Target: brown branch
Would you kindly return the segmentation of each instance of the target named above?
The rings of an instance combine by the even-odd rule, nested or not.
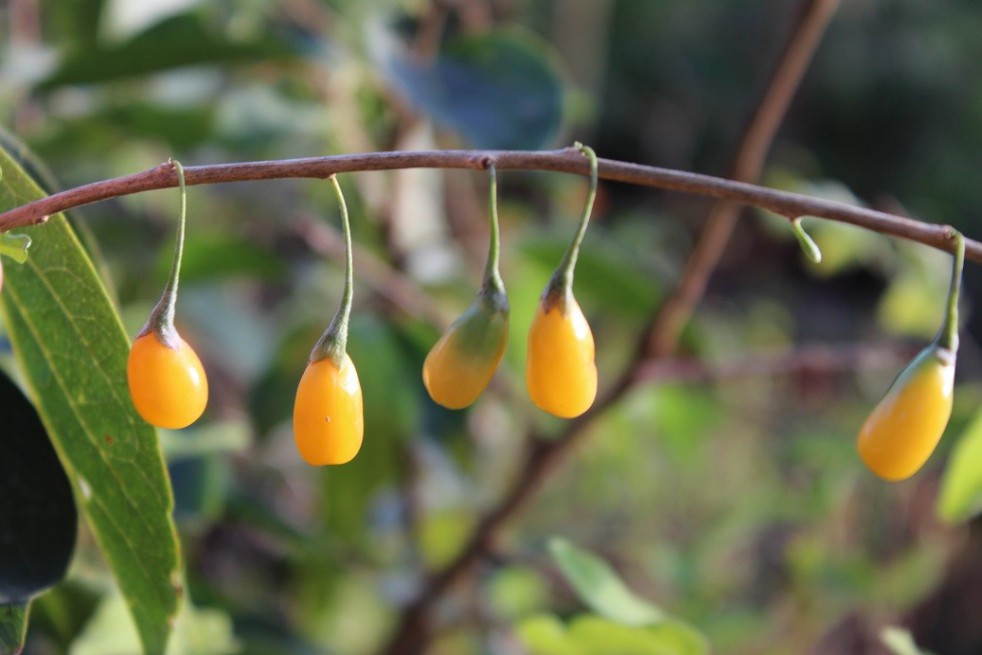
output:
[[[702,176],[684,176],[693,185],[685,189],[665,184],[661,169],[645,169],[650,177],[632,181],[708,195],[728,200],[715,206],[693,253],[690,257],[675,292],[643,332],[636,356],[588,413],[568,424],[560,436],[547,441],[540,438],[530,439],[528,456],[513,485],[499,502],[479,523],[457,558],[430,580],[420,596],[404,612],[398,626],[383,652],[392,655],[416,655],[424,649],[430,634],[430,615],[432,607],[456,581],[465,575],[486,553],[496,539],[499,531],[528,503],[550,474],[561,465],[587,433],[586,427],[640,381],[639,376],[651,374],[646,367],[652,355],[662,355],[674,349],[680,330],[691,314],[734,228],[740,203],[764,206],[774,200],[770,190],[748,202],[728,194],[738,190],[759,189],[743,182],[758,178],[771,142],[837,4],[837,0],[804,0],[798,23],[791,32],[779,63],[740,142],[730,175],[738,181],[728,182]],[[803,215],[814,215],[812,209],[784,207],[779,209],[772,205],[765,207],[791,218]],[[612,162],[603,161],[600,175],[606,179],[615,179],[609,170]],[[713,179],[712,187],[700,185],[709,179]],[[950,239],[950,232],[945,231],[945,240]],[[675,177],[670,184],[682,181]]]
[[[333,174],[417,168],[436,168],[484,170],[492,161],[500,171],[533,170],[560,172],[588,176],[589,164],[574,147],[550,151],[484,151],[462,150],[382,152],[340,155],[301,159],[190,166],[184,167],[188,186],[290,178],[326,178]],[[854,225],[885,234],[907,239],[949,252],[955,250],[950,227],[926,223],[862,207],[700,174],[600,158],[599,173],[602,179],[716,198],[759,207],[787,217],[812,216]],[[0,231],[41,223],[50,215],[92,203],[135,193],[178,186],[177,174],[169,164],[165,163],[147,171],[80,186],[0,213]],[[966,239],[966,258],[982,263],[982,243]]]
[[[766,157],[789,106],[827,27],[838,5],[838,0],[809,0],[801,8],[796,28],[792,31],[776,68],[740,140],[728,177],[741,182],[756,182],[760,177]],[[675,289],[658,310],[648,342],[644,346],[643,354],[657,358],[665,356],[674,351],[681,331],[704,294],[709,280],[719,261],[736,225],[742,206],[732,202],[719,202],[712,207],[692,252],[687,260]]]

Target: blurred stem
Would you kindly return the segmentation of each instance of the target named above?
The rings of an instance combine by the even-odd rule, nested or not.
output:
[[[956,243],[956,249],[953,259],[950,285],[947,302],[945,319],[939,335],[939,345],[954,354],[958,351],[959,339],[958,335],[959,325],[958,310],[965,251],[965,240],[962,234],[956,230],[952,230],[954,239]]]
[[[503,295],[505,291],[504,284],[499,271],[500,238],[497,199],[497,176],[495,164],[490,162],[488,169],[490,178],[489,199],[489,248],[483,277],[482,292],[490,292]]]
[[[766,87],[747,123],[735,152],[727,177],[740,182],[756,182],[759,178],[772,143],[811,60],[838,5],[838,0],[804,0],[799,6],[797,23],[787,39],[782,53]],[[646,343],[639,348],[640,356],[663,357],[674,351],[681,332],[702,297],[735,228],[742,206],[732,202],[718,202],[712,208],[704,223],[695,245],[687,260],[675,289],[659,309],[652,322],[652,329]],[[806,211],[776,213],[786,216],[813,215]]]
[[[499,533],[530,501],[551,473],[560,467],[587,432],[585,428],[612,406],[637,383],[637,376],[653,354],[673,350],[682,325],[688,320],[731,233],[737,214],[734,203],[717,203],[694,253],[690,257],[676,291],[644,332],[638,346],[638,354],[586,414],[565,424],[565,429],[556,437],[549,439],[533,434],[529,438],[527,456],[510,487],[477,524],[457,557],[429,580],[416,600],[405,608],[400,622],[382,653],[389,655],[418,655],[424,651],[432,633],[432,609],[454,583],[470,571],[487,553]],[[800,20],[790,35],[776,71],[745,132],[734,159],[733,176],[738,179],[756,178],[777,128],[837,4],[837,0],[803,0]],[[951,244],[940,242],[949,235],[938,225],[935,246],[949,249]],[[776,213],[794,216],[817,214],[808,210]],[[727,182],[722,185],[731,188],[751,186],[738,182]]]

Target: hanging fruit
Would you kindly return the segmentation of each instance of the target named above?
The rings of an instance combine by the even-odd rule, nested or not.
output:
[[[127,364],[127,381],[134,406],[144,420],[158,427],[172,429],[184,428],[196,421],[204,412],[208,398],[208,382],[201,362],[194,350],[181,338],[174,325],[175,310],[186,227],[186,188],[184,170],[180,163],[171,161],[179,179],[181,202],[180,216],[173,260],[169,276],[162,295],[131,347]]]
[[[362,392],[356,369],[346,351],[346,347],[353,292],[352,242],[347,208],[342,191],[334,175],[329,178],[339,203],[346,249],[345,279],[341,303],[333,319],[312,350],[305,370],[298,385],[293,414],[294,439],[301,456],[308,464],[315,466],[345,464],[356,456],[363,442],[364,425]]]
[[[572,241],[544,291],[529,331],[526,366],[526,386],[532,401],[541,409],[562,418],[573,418],[587,412],[596,398],[598,380],[595,362],[595,346],[591,329],[572,292],[574,270],[578,254],[592,211],[597,189],[598,165],[596,155],[592,149],[581,144],[575,146],[590,160],[590,187],[580,223]]]
[[[503,282],[499,270],[499,230],[497,210],[497,179],[495,166],[492,162],[489,166],[490,181],[489,220],[490,227],[489,248],[481,288],[474,302],[445,332],[429,352],[424,363],[422,374],[424,384],[431,398],[440,405],[452,409],[462,409],[472,404],[489,384],[503,356],[507,342],[509,306]]]
[[[951,414],[958,339],[958,307],[965,248],[964,237],[957,231],[954,235],[957,245],[954,257],[945,319],[936,339],[916,356],[898,376],[860,430],[857,441],[857,449],[866,466],[879,477],[893,481],[905,480],[917,472],[932,454],[946,427]]]

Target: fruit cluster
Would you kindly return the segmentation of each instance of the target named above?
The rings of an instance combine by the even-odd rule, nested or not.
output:
[[[958,304],[965,247],[963,236],[953,231],[956,247],[945,320],[936,339],[905,368],[861,428],[856,449],[869,469],[886,480],[903,480],[917,472],[934,450],[950,418],[958,337]],[[591,173],[588,197],[575,235],[542,295],[527,336],[526,385],[530,397],[537,407],[563,419],[580,416],[592,406],[598,389],[593,334],[571,290],[578,252],[593,208],[598,178],[596,154],[588,146],[576,145],[589,160]],[[339,309],[311,353],[297,390],[293,418],[294,436],[300,456],[311,465],[343,464],[354,458],[362,444],[364,425],[362,395],[357,373],[346,349],[353,285],[350,224],[344,197],[335,176],[329,177],[340,206],[346,247],[345,284]],[[127,366],[128,383],[135,408],[146,421],[162,428],[180,429],[200,418],[207,404],[208,384],[200,359],[176,331],[173,323],[186,220],[186,194],[183,168],[174,161],[181,188],[181,213],[172,267],[164,292],[133,344]],[[422,372],[423,383],[434,402],[451,409],[462,409],[473,403],[489,384],[503,356],[507,341],[509,304],[499,269],[499,240],[496,168],[490,162],[490,243],[482,285],[473,304],[447,329],[427,355]],[[796,232],[815,258],[818,249],[795,221]]]
[[[531,399],[539,408],[562,418],[573,418],[586,412],[593,403],[597,390],[597,370],[594,360],[595,350],[592,332],[572,292],[573,274],[578,253],[592,210],[597,188],[597,161],[595,153],[588,146],[576,145],[590,161],[590,188],[577,232],[544,292],[529,331],[526,364],[526,386]],[[482,287],[470,308],[449,327],[429,353],[423,366],[423,380],[432,399],[439,404],[452,409],[464,408],[474,402],[489,383],[504,353],[507,337],[509,306],[498,268],[498,251],[499,247],[495,166],[490,167],[490,245]]]

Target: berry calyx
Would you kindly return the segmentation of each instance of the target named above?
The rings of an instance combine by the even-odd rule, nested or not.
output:
[[[170,429],[181,429],[193,423],[203,414],[208,401],[208,382],[200,359],[191,347],[175,333],[176,346],[163,342],[154,331],[150,331],[138,337],[132,345],[127,364],[127,380],[134,406],[142,418],[149,423],[158,427]]]

